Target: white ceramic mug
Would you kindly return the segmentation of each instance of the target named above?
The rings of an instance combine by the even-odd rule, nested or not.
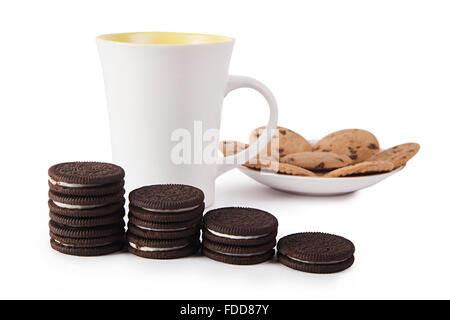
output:
[[[126,174],[126,187],[128,191],[141,186],[155,184],[179,183],[193,185],[203,190],[207,207],[213,203],[216,177],[254,157],[265,147],[277,122],[278,113],[275,99],[271,92],[260,82],[248,77],[228,75],[228,68],[235,39],[214,35],[163,32],[140,32],[102,35],[96,38],[103,68],[109,114],[113,162],[124,167]],[[266,131],[259,138],[264,143],[256,143],[247,149],[237,154],[226,158],[224,163],[175,163],[172,158],[174,147],[180,142],[172,140],[174,132],[181,129],[191,134],[193,138],[211,129],[219,130],[224,97],[232,90],[243,87],[256,89],[266,98],[271,112]],[[194,155],[204,151],[205,147],[201,145],[201,150],[193,143],[192,149]],[[217,159],[218,141],[213,141],[212,152]],[[199,124],[203,132],[199,133]]]

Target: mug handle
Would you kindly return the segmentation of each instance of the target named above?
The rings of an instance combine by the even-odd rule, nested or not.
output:
[[[269,120],[263,133],[253,144],[246,149],[234,155],[224,157],[224,163],[218,165],[217,172],[217,176],[218,176],[242,164],[255,157],[265,148],[272,138],[277,125],[278,117],[278,110],[276,101],[274,96],[268,88],[262,83],[255,79],[244,76],[230,75],[228,79],[227,86],[225,92],[225,98],[229,92],[239,88],[250,88],[255,90],[262,94],[268,103],[270,112]],[[268,136],[270,132],[270,138]]]

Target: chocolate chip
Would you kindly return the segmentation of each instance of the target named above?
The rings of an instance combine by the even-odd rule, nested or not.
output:
[[[348,157],[352,159],[352,160],[356,160],[358,156],[355,154],[353,154]]]
[[[321,162],[314,168],[317,169],[319,170],[324,168],[324,162]]]
[[[283,134],[281,135],[286,135],[287,131],[286,133],[286,130],[279,130],[279,133]]]
[[[370,144],[369,143],[368,148],[374,150],[372,149],[377,149],[377,146],[374,144]]]

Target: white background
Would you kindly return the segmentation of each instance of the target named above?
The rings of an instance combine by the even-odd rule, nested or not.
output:
[[[450,279],[448,186],[450,79],[450,5],[444,1],[150,1],[16,1],[0,2],[0,98],[2,226],[0,233],[0,298],[275,298],[449,298]],[[307,138],[319,138],[334,130],[357,127],[375,132],[383,148],[410,141],[421,143],[422,149],[403,171],[375,186],[350,195],[338,197],[307,197],[277,192],[256,183],[236,170],[217,179],[217,198],[214,206],[252,206],[272,212],[279,220],[279,235],[314,230],[339,234],[352,240],[356,247],[356,261],[352,268],[336,275],[313,275],[295,271],[275,262],[246,267],[226,265],[201,257],[167,261],[146,260],[126,253],[96,258],[78,258],[51,251],[48,240],[47,168],[56,162],[82,160],[111,160],[106,103],[100,64],[94,39],[97,34],[127,31],[177,31],[222,34],[237,38],[229,73],[252,76],[266,83],[277,97],[280,111],[280,125],[296,130]],[[231,93],[224,105],[221,137],[245,141],[251,129],[265,123],[268,113],[263,98],[248,89]]]

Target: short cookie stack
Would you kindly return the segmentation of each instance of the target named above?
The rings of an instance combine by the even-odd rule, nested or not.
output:
[[[79,256],[95,256],[108,254],[122,249],[124,242],[124,181],[124,170],[120,167],[113,164],[97,162],[69,162],[55,165],[49,168],[48,172],[49,178],[49,196],[50,220],[49,225],[51,238],[50,243],[52,248],[62,253]]]
[[[268,260],[273,257],[278,225],[277,219],[270,213],[257,209],[249,208],[230,207],[212,210],[205,214],[202,239],[202,250],[204,255],[212,259],[229,264],[246,265],[257,264]]]
[[[205,208],[203,191],[193,186],[169,184],[167,185],[155,185],[143,187],[132,191],[129,196],[129,218],[127,235],[128,249],[131,253],[145,258],[160,259],[168,259],[179,258],[191,255],[198,251],[200,231],[203,214]]]
[[[354,258],[355,246],[351,241],[343,237],[331,234],[316,232],[306,232],[288,235],[280,239],[277,245],[279,262],[293,269],[305,272],[322,274],[340,272],[350,267],[354,262]]]

